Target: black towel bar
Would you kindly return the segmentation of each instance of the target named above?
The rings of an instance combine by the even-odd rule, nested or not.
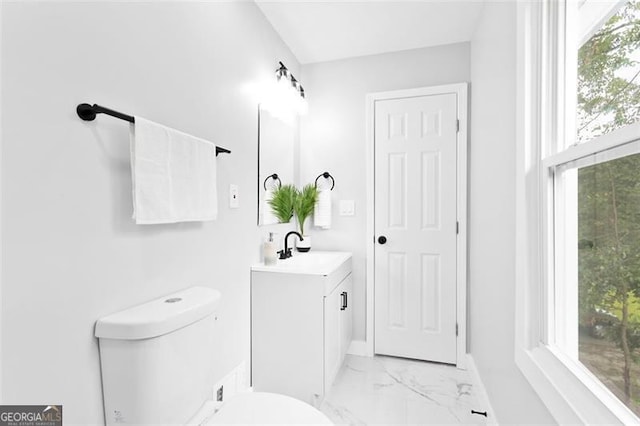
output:
[[[114,117],[131,123],[135,123],[135,119],[133,116],[127,115],[117,111],[95,104],[91,105],[86,103],[82,103],[77,106],[76,111],[78,115],[82,120],[89,121],[93,121],[98,113],[103,113]],[[228,149],[216,146],[216,156],[221,153],[232,153]]]

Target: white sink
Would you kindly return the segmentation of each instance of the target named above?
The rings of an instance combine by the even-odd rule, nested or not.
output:
[[[311,251],[307,253],[294,252],[291,258],[282,260],[278,260],[276,265],[266,265],[262,263],[252,266],[252,271],[265,272],[273,272],[299,274],[327,275],[333,272],[347,260],[351,257],[351,252],[327,251]]]

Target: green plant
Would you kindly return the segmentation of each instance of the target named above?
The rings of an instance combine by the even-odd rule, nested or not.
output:
[[[294,205],[298,190],[292,185],[283,185],[273,191],[273,196],[269,203],[274,214],[280,223],[289,223],[294,213]]]
[[[301,236],[304,235],[304,223],[309,216],[313,213],[318,195],[316,186],[312,184],[304,185],[302,191],[296,190],[294,206],[294,212],[298,221]]]

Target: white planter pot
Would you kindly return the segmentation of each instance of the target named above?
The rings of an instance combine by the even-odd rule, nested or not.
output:
[[[311,248],[311,239],[309,235],[303,235],[303,240],[297,240],[296,245],[296,249],[300,252],[308,252]]]

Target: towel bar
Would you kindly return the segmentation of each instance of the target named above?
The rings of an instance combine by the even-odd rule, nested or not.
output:
[[[103,113],[114,117],[131,123],[135,123],[135,117],[128,115],[122,113],[96,104],[91,105],[86,103],[82,103],[77,106],[76,111],[78,115],[82,120],[89,121],[93,121],[98,113]],[[221,153],[232,153],[228,149],[216,146],[216,156]]]

